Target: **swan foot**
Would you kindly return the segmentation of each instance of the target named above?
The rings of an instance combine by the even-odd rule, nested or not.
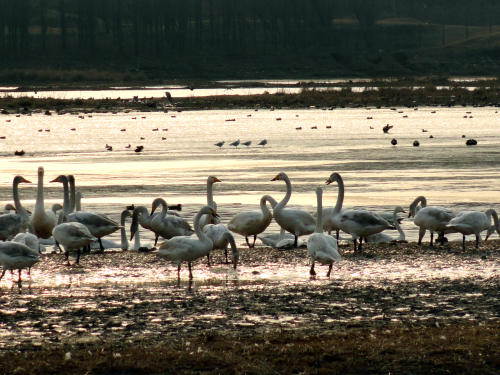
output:
[[[316,274],[314,267],[314,261],[311,266],[310,272],[309,272],[311,276],[315,276]]]
[[[0,276],[0,282],[3,277],[6,271],[6,270],[5,268]]]

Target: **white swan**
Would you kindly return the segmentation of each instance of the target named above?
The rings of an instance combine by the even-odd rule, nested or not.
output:
[[[69,265],[69,253],[77,250],[77,256],[76,263],[79,263],[81,249],[89,245],[91,242],[96,240],[86,225],[79,222],[64,222],[54,227],[53,232],[53,237],[65,250],[65,255]]]
[[[273,208],[273,215],[277,223],[283,228],[294,236],[294,246],[297,247],[298,236],[314,233],[316,222],[313,216],[309,213],[305,211],[297,209],[285,208],[291,196],[292,188],[290,180],[284,172],[281,172],[272,179],[271,181],[281,180],[285,182],[287,191],[284,198]]]
[[[254,248],[257,235],[265,231],[265,229],[269,226],[272,219],[272,215],[270,211],[267,207],[266,202],[270,202],[271,206],[274,207],[278,204],[270,195],[263,195],[260,200],[260,210],[248,211],[241,212],[232,217],[228,225],[228,229],[245,237],[246,242],[249,248]],[[253,236],[253,243],[249,244],[248,236]]]
[[[494,220],[494,227],[500,236],[500,230],[497,212],[493,209],[489,209],[485,212],[475,211],[462,211],[455,217],[450,220],[446,227],[461,233],[463,236],[462,247],[465,251],[465,241],[466,235],[474,234],[476,238],[476,242],[475,245],[477,250],[479,246],[480,236],[481,231],[489,230],[491,226],[491,216]]]
[[[326,276],[329,277],[332,269],[333,263],[340,261],[341,257],[338,250],[337,240],[332,237],[333,236],[323,234],[322,213],[322,199],[323,189],[319,186],[316,190],[317,200],[317,218],[315,232],[308,238],[307,247],[308,252],[311,262],[310,275],[316,275],[314,268],[316,260],[322,264],[328,264],[329,268]]]
[[[330,175],[326,182],[329,186],[332,182],[337,182],[339,191],[338,194],[337,203],[331,219],[339,229],[351,235],[354,245],[354,251],[362,251],[362,239],[370,235],[381,232],[386,229],[393,228],[388,222],[379,216],[369,211],[362,209],[348,209],[342,210],[342,206],[344,197],[344,187],[343,180],[339,174],[335,172]],[[357,240],[359,237],[359,247],[357,244]]]
[[[49,238],[52,234],[53,229],[57,223],[56,215],[50,210],[46,210],[44,206],[44,189],[43,185],[44,171],[44,167],[38,167],[38,180],[37,195],[35,207],[33,214],[31,218],[31,224],[33,228],[34,232],[37,236],[45,239]]]
[[[13,180],[13,196],[15,207],[16,213],[8,213],[0,215],[0,240],[5,241],[10,239],[14,237],[18,232],[24,232],[28,228],[30,219],[28,214],[21,204],[19,196],[18,185],[21,183],[31,183],[22,176],[15,176]]]
[[[366,243],[379,243],[402,242],[407,242],[406,239],[405,233],[402,228],[400,224],[401,218],[397,217],[397,213],[406,212],[401,206],[396,206],[392,214],[392,219],[385,215],[378,214],[396,228],[399,233],[399,237],[395,238],[391,236],[384,233],[377,233],[366,237]],[[387,220],[388,217],[391,220]]]
[[[217,210],[217,207],[213,199],[213,184],[217,182],[223,182],[214,176],[209,176],[207,179],[207,205],[211,207],[215,210]],[[207,224],[217,224],[221,221],[208,215],[205,215],[201,217],[200,222],[200,226],[203,230],[203,227]],[[208,221],[212,219],[212,222]]]
[[[231,245],[233,262],[233,267],[236,268],[237,261],[239,256],[238,253],[233,235],[229,232],[225,225],[221,224],[207,224],[202,229],[205,234],[212,240],[213,244],[212,250],[218,250],[216,249],[224,250],[225,254],[225,262],[228,263],[227,249],[228,245]],[[210,265],[210,253],[207,254],[208,262],[209,267]]]
[[[425,196],[419,196],[410,204],[409,213],[409,217],[414,216],[414,224],[419,227],[419,236],[418,243],[420,246],[427,229],[430,230],[430,246],[433,246],[433,237],[435,231],[439,233],[439,238],[444,238],[444,233],[448,228],[446,226],[455,215],[448,209],[438,206],[427,206],[427,202]],[[417,212],[416,206],[420,203],[422,208]]]
[[[188,262],[189,276],[190,281],[193,278],[191,269],[193,261],[207,255],[213,247],[213,241],[200,229],[199,222],[202,214],[209,214],[217,216],[216,212],[209,206],[205,206],[197,213],[194,219],[194,228],[197,238],[186,236],[180,236],[174,237],[165,241],[160,244],[158,255],[175,262],[178,266],[178,270],[177,273],[179,281],[181,264],[184,261]]]
[[[154,245],[156,246],[159,236],[161,236],[166,239],[178,236],[189,236],[194,233],[188,222],[184,219],[178,216],[172,215],[167,215],[168,210],[168,206],[165,200],[161,198],[156,198],[153,202],[151,214],[153,216],[151,222],[151,227],[156,236]],[[160,206],[163,206],[160,215],[154,215],[155,209]]]
[[[22,269],[28,268],[28,272],[29,276],[31,267],[39,261],[39,253],[22,243],[8,241],[4,242],[0,242],[0,264],[2,264],[3,270],[0,279],[1,280],[7,270],[19,270],[19,282],[21,282],[21,273]]]
[[[19,233],[14,237],[12,241],[15,242],[24,244],[33,250],[39,253],[43,253],[45,249],[46,248],[42,245],[41,245],[39,240],[37,236],[31,233],[26,232],[20,233]]]

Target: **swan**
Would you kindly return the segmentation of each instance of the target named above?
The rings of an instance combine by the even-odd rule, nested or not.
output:
[[[196,215],[194,219],[194,228],[197,238],[186,236],[177,236],[160,243],[158,255],[161,257],[168,259],[177,263],[178,267],[177,276],[180,281],[180,272],[181,264],[184,260],[188,262],[189,276],[189,280],[193,279],[191,268],[193,261],[207,255],[213,247],[213,241],[200,229],[199,222],[202,214],[208,214],[217,216],[217,213],[210,206],[204,206]]]
[[[446,227],[461,233],[463,236],[462,247],[465,251],[465,239],[466,235],[474,234],[476,237],[476,250],[479,247],[480,233],[485,230],[489,230],[491,226],[491,216],[494,220],[494,227],[500,236],[500,230],[497,212],[493,209],[489,209],[485,212],[475,211],[462,211],[455,217],[450,220]]]
[[[268,195],[263,195],[260,200],[260,210],[248,211],[241,212],[232,217],[227,227],[231,231],[239,234],[245,237],[246,242],[249,248],[254,248],[257,235],[263,232],[270,224],[273,216],[267,207],[266,202],[270,202],[271,206],[274,207],[278,204],[275,199]],[[253,235],[253,242],[251,245],[247,237]]]
[[[310,234],[314,232],[316,226],[316,222],[313,216],[304,210],[285,208],[285,207],[291,197],[292,189],[291,183],[289,177],[283,172],[281,172],[270,181],[280,180],[285,181],[287,191],[284,198],[273,208],[273,215],[277,223],[283,228],[294,236],[294,246],[297,248],[298,236]]]
[[[238,257],[238,253],[233,235],[229,232],[225,225],[221,224],[208,224],[201,230],[213,241],[213,246],[212,250],[220,249],[225,251],[225,262],[228,263],[227,250],[228,244],[230,244],[232,249],[233,267],[236,268]],[[207,254],[208,262],[209,267],[210,265],[210,253]]]
[[[15,207],[10,207],[15,209],[17,213],[8,213],[0,215],[0,240],[6,241],[14,237],[17,233],[25,231],[29,226],[29,215],[21,204],[19,196],[18,185],[21,183],[31,183],[22,176],[15,176],[13,180],[13,198]]]
[[[134,243],[130,248],[129,245],[128,240],[126,235],[125,222],[126,218],[128,217],[132,217],[132,215],[129,210],[123,210],[121,214],[121,222],[120,220],[121,228],[121,249],[124,250],[138,250],[141,248],[140,237],[139,231],[136,230],[134,238]]]
[[[19,233],[13,238],[12,242],[22,243],[24,244],[33,250],[38,251],[36,252],[41,253],[43,252],[41,248],[42,246],[44,251],[46,249],[41,245],[39,240],[37,236],[31,233],[23,232],[24,233]]]
[[[392,218],[390,218],[386,215],[382,216],[380,213],[379,215],[387,221],[397,229],[399,233],[399,238],[394,238],[384,233],[377,233],[366,237],[366,243],[379,243],[402,242],[406,242],[405,232],[402,229],[400,224],[401,218],[397,217],[397,213],[406,212],[401,206],[396,206],[392,214]],[[387,220],[386,218],[391,219]]]
[[[16,211],[16,210],[15,206],[10,203],[7,203],[4,207],[4,213],[2,214],[8,214],[12,212],[10,211]]]
[[[214,176],[209,176],[207,179],[207,205],[211,207],[215,210],[217,210],[217,208],[216,204],[213,199],[213,184],[217,182],[223,182]],[[203,230],[203,227],[207,224],[217,224],[221,221],[214,218],[210,219],[212,217],[209,215],[205,215],[201,217],[200,222],[200,226]]]
[[[77,251],[77,256],[76,263],[79,263],[81,249],[87,246],[97,239],[92,234],[87,226],[79,222],[65,222],[55,226],[53,230],[53,237],[60,245],[64,247],[66,259],[67,259],[69,265],[69,253],[75,250]]]
[[[331,219],[336,226],[343,231],[350,234],[352,237],[354,245],[354,251],[362,251],[362,238],[381,232],[386,229],[394,228],[385,220],[376,214],[363,209],[347,209],[343,210],[342,206],[344,198],[344,186],[342,177],[338,173],[334,172],[329,177],[326,182],[327,186],[333,182],[337,182],[339,191],[338,194],[337,203],[330,219]],[[357,238],[360,239],[358,247],[357,243]]]
[[[153,215],[151,222],[151,229],[156,233],[154,246],[156,246],[159,236],[168,239],[178,236],[189,236],[194,233],[188,222],[183,218],[173,215],[168,215],[167,217],[168,206],[165,200],[161,198],[158,198],[153,201],[152,211],[150,216]],[[160,215],[154,216],[155,209],[161,205],[162,208]]]
[[[279,233],[275,233],[264,236],[258,236],[258,237],[264,245],[270,246],[271,247],[276,248],[276,245],[281,241],[286,240],[290,240],[293,246],[294,236],[290,234],[285,232],[284,228],[280,228],[280,232]]]
[[[58,218],[57,224],[58,222],[58,224],[62,223],[66,215],[68,215],[71,211],[71,205],[68,184],[68,177],[64,175],[60,175],[53,180],[49,183],[54,183],[58,182],[63,184],[63,201],[62,210]]]
[[[0,264],[2,265],[3,269],[0,279],[1,280],[7,270],[18,270],[19,274],[19,278],[18,282],[21,282],[21,270],[28,267],[28,274],[29,276],[31,267],[39,261],[39,253],[22,243],[7,241],[4,242],[0,242]]]
[[[319,186],[316,190],[317,200],[317,216],[315,232],[308,238],[307,247],[308,252],[311,262],[310,275],[314,276],[316,273],[314,269],[315,261],[317,261],[323,264],[328,264],[329,268],[326,276],[329,277],[332,269],[333,263],[340,261],[341,257],[338,251],[337,241],[332,236],[323,234],[322,215],[322,199],[323,189]]]
[[[39,166],[38,171],[38,180],[37,195],[35,207],[33,214],[31,218],[31,224],[33,228],[34,232],[37,236],[45,239],[51,237],[53,229],[57,223],[56,215],[50,210],[46,210],[44,206],[44,190],[43,186],[44,168]]]
[[[433,241],[434,231],[439,232],[439,238],[444,238],[444,233],[448,228],[446,226],[455,215],[448,209],[438,206],[427,206],[427,202],[425,196],[419,196],[410,204],[409,211],[409,217],[414,217],[414,224],[419,227],[419,236],[418,243],[420,246],[427,229],[430,230],[430,246],[433,246]],[[417,213],[417,206],[420,202],[422,208]]]

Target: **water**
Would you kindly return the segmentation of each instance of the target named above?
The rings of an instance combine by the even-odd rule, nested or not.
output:
[[[32,210],[35,202],[37,166],[45,167],[45,205],[63,201],[61,185],[48,183],[60,174],[75,174],[78,189],[83,193],[83,209],[99,211],[117,220],[122,210],[129,204],[144,204],[149,208],[154,197],[163,196],[169,204],[183,203],[182,215],[192,223],[193,216],[206,201],[206,177],[213,174],[223,181],[214,185],[214,197],[224,224],[240,210],[257,209],[261,195],[270,194],[280,201],[286,191],[283,182],[270,180],[282,170],[292,179],[293,191],[290,205],[314,212],[316,201],[314,191],[334,171],[342,174],[346,188],[344,206],[390,211],[396,205],[407,207],[418,194],[426,196],[429,204],[446,206],[452,210],[498,208],[500,121],[496,108],[426,108],[410,109],[373,109],[231,110],[155,113],[102,113],[86,114],[1,116],[0,139],[0,206],[12,201],[12,178],[19,173],[34,183],[20,185],[22,203]],[[83,257],[81,267],[66,267],[62,255],[48,253],[33,270],[32,279],[19,288],[8,275],[0,283],[0,312],[8,321],[0,330],[0,343],[11,346],[26,343],[46,343],[99,337],[120,340],[124,331],[131,335],[174,334],[178,331],[212,327],[215,321],[230,329],[254,329],[259,327],[342,324],[346,322],[369,322],[387,317],[396,321],[499,319],[494,307],[500,267],[496,246],[486,252],[434,251],[411,244],[387,245],[388,254],[357,258],[343,246],[344,260],[336,266],[330,280],[324,278],[325,267],[317,265],[318,279],[309,280],[307,251],[244,250],[242,236],[235,236],[241,250],[241,263],[236,271],[221,263],[222,254],[214,254],[216,265],[208,269],[204,260],[194,263],[194,285],[188,284],[185,264],[178,286],[176,268],[153,254],[111,252]],[[410,219],[404,218],[403,225],[408,241],[416,241],[417,230]],[[325,187],[324,206],[334,206],[337,196],[336,186]],[[253,141],[250,146],[231,147],[227,144],[237,139]],[[151,243],[154,236],[141,230],[142,242]],[[478,146],[465,147],[465,139],[477,138]],[[387,135],[381,131],[385,124],[395,125]],[[279,232],[275,221],[266,232]],[[145,145],[142,154],[132,151],[138,145]],[[223,139],[227,143],[220,149],[213,144]],[[24,157],[13,156],[14,151],[24,149]],[[269,140],[266,147],[256,146],[261,139]],[[392,138],[399,140],[395,148],[389,143]],[[419,140],[421,147],[412,147],[413,140]],[[109,239],[119,242],[118,232]],[[449,235],[450,241],[461,239],[456,235]],[[113,151],[106,151],[105,144],[113,146]]]

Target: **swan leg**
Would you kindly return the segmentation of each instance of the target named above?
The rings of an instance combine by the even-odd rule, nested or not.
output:
[[[21,271],[23,270],[19,269],[18,272],[19,277],[18,282],[19,283],[21,283],[22,279],[21,281]]]
[[[80,247],[79,249],[78,247],[77,252],[76,264],[79,264],[80,254]]]
[[[226,264],[230,263],[228,261],[228,257],[227,244],[224,250],[225,254],[225,262]]]
[[[360,237],[359,240],[358,250],[361,254],[362,250],[362,237]]]
[[[101,238],[98,238],[98,240],[100,247],[100,252],[103,253],[104,251],[104,247],[102,243]]]
[[[432,231],[430,231],[430,246],[432,247],[434,246],[433,243],[434,232]]]
[[[354,253],[356,253],[357,249],[357,240],[354,236],[353,239],[354,249]]]
[[[257,235],[253,235],[253,239],[252,248],[256,247],[255,246],[255,242],[256,242]],[[227,258],[226,261],[227,263]]]
[[[337,242],[339,240],[340,234],[340,230],[338,229],[336,229],[336,236]]]
[[[154,246],[156,246],[159,238],[159,234],[155,234],[155,239]]]
[[[192,271],[191,262],[188,262],[189,276],[189,280],[192,280],[193,278]]]
[[[479,248],[479,244],[480,236],[479,234],[476,234],[476,242],[475,247],[476,245],[476,250],[480,249]]]
[[[208,253],[207,256],[207,266],[210,267],[211,266],[210,259],[210,253]]]
[[[330,276],[333,265],[333,263],[330,263],[329,266],[329,268],[326,276],[329,278]]]
[[[180,273],[181,265],[179,262],[177,271],[178,281],[180,281]]]
[[[58,242],[59,241],[55,241],[56,248],[59,250],[59,254],[60,252],[61,254],[62,250]]]
[[[245,239],[247,244],[250,249],[251,247],[251,245],[250,244],[247,236],[245,236]]]
[[[5,268],[0,276],[0,282],[3,277],[6,271],[6,270]]]
[[[464,251],[465,249],[465,245],[466,237],[467,236],[463,235],[462,248]]]
[[[315,276],[316,275],[315,268],[314,270],[315,262],[313,258],[310,270],[310,274],[311,276]]]
[[[422,240],[426,232],[426,229],[424,228],[420,228],[419,231],[418,245],[421,245],[422,244]]]
[[[296,235],[294,235],[294,248],[297,248],[298,246],[298,236]]]

